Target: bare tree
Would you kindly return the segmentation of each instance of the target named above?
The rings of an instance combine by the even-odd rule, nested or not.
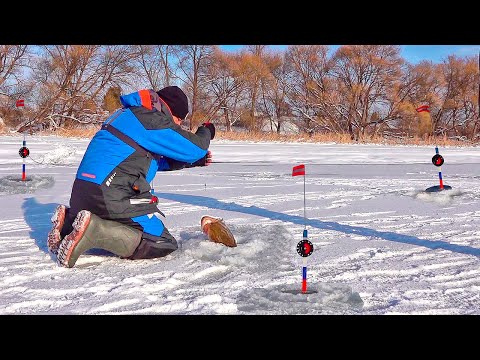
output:
[[[148,83],[148,87],[155,90],[158,90],[164,87],[171,85],[171,80],[173,76],[173,72],[172,65],[170,61],[175,47],[174,45],[138,45],[134,47],[138,53],[138,57],[136,63],[138,64],[140,76],[146,76]]]
[[[103,121],[108,112],[120,107],[119,94],[147,87],[155,89],[175,84],[182,86],[190,99],[191,131],[201,120],[221,117],[228,132],[239,122],[252,130],[261,130],[266,121],[270,121],[270,130],[279,133],[284,121],[294,121],[302,131],[312,134],[316,132],[349,133],[352,139],[371,135],[420,136],[441,135],[474,141],[480,138],[479,91],[479,70],[480,58],[449,56],[441,63],[422,62],[418,64],[407,64],[400,56],[399,47],[390,45],[362,45],[342,46],[330,57],[327,45],[290,45],[284,53],[273,53],[266,45],[248,45],[239,53],[227,53],[212,45],[50,45],[46,46],[0,45],[0,115],[9,126],[18,125],[23,116],[33,122],[47,124],[52,128],[84,124],[97,124]],[[14,108],[14,100],[25,97],[25,112]],[[414,109],[425,104],[430,106],[430,113],[419,113]]]
[[[285,63],[288,82],[288,92],[287,101],[290,105],[293,113],[297,115],[299,119],[298,124],[301,129],[311,135],[316,131],[341,132],[345,130],[337,119],[341,115],[345,116],[345,112],[343,106],[335,101],[334,94],[329,75],[331,65],[327,56],[328,52],[328,47],[323,45],[296,45],[288,47],[285,57]]]
[[[14,107],[15,101],[20,98],[27,98],[32,89],[34,84],[28,81],[26,74],[28,73],[31,54],[30,50],[32,46],[22,45],[0,45],[0,117],[4,119],[6,124],[10,126],[15,126],[23,120],[22,117],[26,115],[24,110],[20,111]],[[30,112],[31,105],[28,101],[27,114]]]
[[[263,112],[269,117],[271,130],[279,134],[281,130],[283,121],[292,115],[290,107],[286,100],[288,89],[289,87],[287,69],[285,65],[284,56],[281,54],[273,54],[266,57],[265,61],[270,71],[271,76],[263,78],[261,82],[262,106]]]
[[[428,119],[430,121],[428,134],[454,137],[474,140],[478,130],[476,126],[478,116],[477,97],[479,73],[476,64],[476,59],[472,57],[461,58],[454,56],[449,56],[440,65],[425,61],[409,68],[410,77],[414,82],[406,102],[411,104],[411,108],[426,104],[430,106],[430,113],[417,114],[413,121],[420,125]],[[419,135],[425,133],[417,127],[411,127],[418,130]],[[408,114],[403,120],[409,119]],[[405,78],[401,83],[406,84]]]
[[[251,67],[249,70],[250,76],[249,75],[250,95],[250,117],[255,130],[257,130],[262,126],[259,124],[255,121],[256,107],[259,86],[262,78],[268,75],[269,72],[264,63],[263,60],[264,53],[267,46],[265,45],[248,45],[247,50],[252,56],[246,61],[250,60],[249,63]]]
[[[32,77],[41,84],[37,92],[37,102],[39,107],[35,117],[39,122],[49,121],[51,126],[55,128],[75,122],[84,124],[101,122],[105,113],[102,106],[104,96],[110,87],[120,87],[128,84],[134,69],[132,62],[136,55],[134,49],[130,46],[115,45],[111,46],[89,45],[54,45],[43,47],[43,54],[38,60]]]
[[[219,112],[223,117],[226,130],[231,131],[233,125],[240,117],[242,113],[240,105],[242,96],[245,90],[245,86],[246,82],[240,68],[241,56],[236,54],[228,54],[223,52],[216,48],[212,55],[212,59],[211,64],[208,68],[207,73],[208,78],[207,85],[207,90],[212,93],[209,110],[207,112],[207,118],[212,117]]]
[[[11,93],[10,89],[16,86],[24,80],[23,71],[28,65],[28,45],[0,45],[0,92],[7,95]]]
[[[400,56],[400,47],[391,45],[353,45],[351,46],[343,46],[338,49],[333,58],[334,63],[333,74],[338,81],[338,93],[340,101],[345,105],[348,116],[348,128],[352,137],[364,136],[368,130],[381,123],[396,119],[389,110],[389,90],[397,86],[400,79],[403,60]]]
[[[175,78],[179,79],[183,85],[191,99],[191,115],[189,127],[191,131],[193,128],[201,118],[203,114],[197,114],[199,111],[199,100],[205,87],[208,78],[207,73],[208,66],[210,65],[211,57],[214,47],[210,45],[181,45],[174,48],[174,53],[177,60],[176,67]]]
[[[441,93],[441,106],[435,120],[435,132],[452,136],[457,138],[468,137],[475,139],[475,123],[478,117],[477,100],[477,88],[479,80],[479,76],[477,66],[477,59],[474,57],[461,58],[451,55],[443,63],[438,65],[440,72],[441,80],[444,85],[444,89]]]

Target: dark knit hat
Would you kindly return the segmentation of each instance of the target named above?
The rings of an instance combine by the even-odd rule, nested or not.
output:
[[[184,92],[180,88],[176,86],[168,86],[156,92],[161,99],[165,101],[169,107],[173,115],[181,119],[183,119],[187,116],[188,112],[188,99]]]

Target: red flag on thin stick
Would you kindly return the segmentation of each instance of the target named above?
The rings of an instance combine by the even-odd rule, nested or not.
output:
[[[417,108],[416,109],[417,112],[430,112],[429,107],[429,105],[425,105],[421,106]]]
[[[24,99],[18,99],[16,102],[16,107],[24,107]]]
[[[294,166],[292,172],[292,176],[305,175],[305,166],[304,164],[300,164],[302,165]]]

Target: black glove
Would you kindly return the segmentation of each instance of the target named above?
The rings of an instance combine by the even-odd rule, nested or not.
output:
[[[211,135],[211,139],[214,139],[215,135],[215,126],[211,123],[207,121],[208,122],[206,122],[201,125],[207,127],[210,131]]]
[[[205,166],[207,166],[211,164],[212,162],[212,154],[210,150],[208,150],[206,155],[205,158]]]

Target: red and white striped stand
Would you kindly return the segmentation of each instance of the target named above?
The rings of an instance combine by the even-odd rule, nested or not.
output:
[[[448,190],[452,189],[452,187],[443,183],[443,178],[442,173],[441,166],[444,162],[444,158],[439,154],[438,146],[436,146],[435,149],[436,154],[432,157],[432,164],[440,168],[438,174],[439,178],[439,185],[430,187],[425,190],[425,192],[439,192],[444,190]]]
[[[304,164],[299,164],[301,165],[294,166],[292,170],[292,176],[304,176],[304,222],[303,239],[297,245],[297,253],[303,257],[302,266],[302,290],[301,290],[303,294],[317,292],[313,291],[308,292],[307,287],[307,257],[313,253],[313,245],[308,239],[308,232],[306,228],[306,198],[305,183],[306,173]]]
[[[28,157],[29,153],[29,149],[26,146],[26,140],[25,133],[24,131],[24,136],[23,145],[20,149],[19,151],[19,155],[23,158],[22,171],[22,181],[26,181],[26,165],[25,161],[26,157]]]
[[[307,229],[303,229],[303,239],[297,245],[297,253],[303,257],[302,266],[302,293],[304,294],[308,293],[307,288],[307,257],[313,253],[314,247],[312,243],[308,239],[308,234]]]
[[[284,289],[283,292],[292,294],[296,295],[301,294],[312,294],[318,292],[315,290],[307,290],[307,257],[313,253],[314,248],[312,243],[308,239],[308,232],[306,228],[307,223],[306,220],[306,204],[305,177],[306,173],[304,164],[299,164],[301,165],[294,166],[292,170],[292,176],[304,176],[303,186],[304,190],[304,223],[303,238],[297,245],[296,249],[298,254],[303,257],[302,264],[302,282],[301,291],[297,288],[291,289]]]
[[[19,155],[23,158],[22,171],[22,181],[26,181],[26,165],[25,160],[29,155],[29,150],[26,145],[26,135],[24,130],[24,135],[23,142],[22,146],[19,151]],[[16,107],[20,109],[24,109],[24,99],[18,99],[16,102]]]

